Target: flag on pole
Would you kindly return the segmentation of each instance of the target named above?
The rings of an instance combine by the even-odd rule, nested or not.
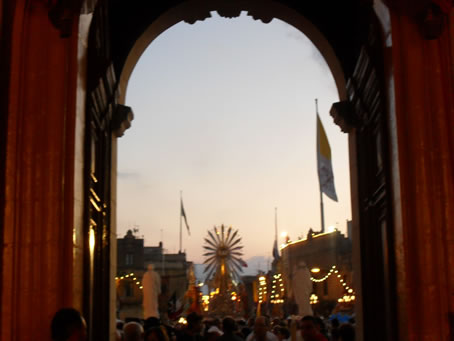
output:
[[[185,224],[189,235],[190,235],[190,229],[188,224],[187,219],[184,208],[182,199],[180,199],[181,205],[181,215],[184,219]],[[181,229],[180,230],[181,232]]]
[[[332,167],[331,152],[327,136],[324,129],[321,121],[317,112],[317,156],[318,172],[320,187],[321,192],[325,193],[328,197],[337,202],[338,201],[334,183],[334,177]]]

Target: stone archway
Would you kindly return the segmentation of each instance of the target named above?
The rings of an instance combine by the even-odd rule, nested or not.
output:
[[[49,324],[54,311],[64,306],[86,307],[91,285],[82,269],[82,258],[89,260],[89,216],[81,217],[82,205],[87,203],[90,186],[82,181],[82,170],[98,157],[98,162],[115,164],[110,153],[113,143],[111,132],[117,128],[110,119],[118,117],[117,105],[120,97],[118,83],[128,54],[137,39],[153,21],[172,7],[186,3],[182,0],[174,0],[171,4],[144,2],[131,5],[122,2],[66,0],[40,1],[1,1],[0,12],[1,103],[0,128],[0,178],[1,303],[0,315],[2,340],[50,339]],[[356,179],[364,179],[365,171],[383,163],[385,172],[371,173],[372,185],[381,174],[389,179],[384,192],[352,181],[353,207],[359,207],[354,219],[372,223],[371,234],[361,237],[362,245],[371,246],[371,255],[379,248],[378,258],[384,267],[381,274],[370,277],[365,281],[384,280],[382,291],[396,294],[383,300],[372,290],[375,302],[394,300],[396,316],[385,318],[398,326],[378,321],[384,339],[415,340],[421,339],[448,340],[454,336],[454,302],[452,296],[454,283],[454,199],[454,136],[452,132],[454,112],[453,50],[454,46],[453,8],[450,0],[424,0],[313,2],[283,0],[275,2],[293,9],[314,24],[332,46],[343,70],[349,102],[335,106],[333,113],[346,129],[362,130],[365,144],[355,139],[351,145],[362,147],[351,150],[352,170],[359,170]],[[374,134],[374,130],[356,126],[358,116],[375,119],[374,108],[373,72],[365,77],[371,63],[384,71],[377,76],[382,80],[385,118],[380,126],[387,134]],[[96,233],[98,249],[97,294],[108,300],[103,289],[109,286],[108,256],[112,250],[110,224],[102,233]],[[86,83],[78,70],[88,46],[78,39],[81,6],[85,14],[95,11],[92,39],[89,44],[89,71]],[[101,104],[103,120],[97,123],[84,141],[83,100],[86,94],[91,103],[87,108]],[[371,21],[372,6],[382,23],[382,42],[366,44],[369,28],[360,33],[357,28],[366,28]],[[100,339],[106,339],[109,325],[108,309],[100,311]],[[111,214],[110,191],[102,193],[101,216]],[[110,167],[96,168],[105,189],[110,182]],[[100,147],[95,158],[92,154],[90,142],[96,136]],[[370,319],[378,316],[374,310],[362,314]],[[383,159],[376,158],[378,146],[382,146]],[[381,205],[383,198],[388,198],[389,207]],[[392,224],[381,224],[385,216]],[[388,311],[385,303],[379,311]],[[34,307],[41,307],[37,315]],[[370,335],[371,341],[379,336]]]
[[[182,2],[173,7],[156,9],[151,6],[126,7],[111,5],[100,6],[95,16],[92,31],[92,53],[94,57],[89,63],[107,66],[103,69],[95,68],[87,102],[87,120],[91,122],[88,133],[90,144],[94,146],[89,153],[90,164],[95,164],[94,169],[112,169],[101,188],[99,182],[93,180],[93,174],[85,174],[91,192],[95,192],[107,206],[113,221],[115,206],[115,192],[110,190],[110,185],[116,183],[116,166],[115,162],[116,148],[116,139],[111,140],[107,128],[119,113],[118,108],[124,108],[124,100],[130,74],[145,48],[160,34],[173,25],[181,21],[192,23],[208,18],[212,10],[227,18],[239,16],[243,9],[255,19],[265,22],[278,18],[294,26],[307,35],[324,56],[334,76],[341,102],[335,104],[332,109],[332,116],[350,136],[351,175],[354,223],[357,239],[357,269],[373,267],[378,270],[374,275],[358,270],[356,281],[363,284],[366,300],[360,304],[358,326],[367,340],[391,339],[395,333],[394,277],[385,277],[385,272],[392,272],[393,263],[391,234],[393,227],[390,199],[389,162],[386,152],[386,116],[383,93],[383,73],[378,62],[381,44],[378,22],[370,6],[361,6],[353,2],[343,11],[345,16],[351,15],[352,8],[368,17],[353,23],[347,24],[347,18],[328,16],[319,8],[306,13],[319,22],[320,29],[303,16],[304,9],[295,10],[283,1],[240,1],[228,2],[221,0],[210,2],[192,0]],[[134,23],[141,28],[130,32],[123,32],[123,39],[117,40],[115,33],[121,21],[135,18]],[[88,213],[87,222],[98,220],[97,226],[103,225],[104,218],[91,208],[94,198],[88,195],[86,207]],[[99,288],[106,287],[106,279],[93,279],[93,290],[98,290],[101,295],[96,295],[101,302],[108,302],[107,296],[101,301],[102,292]],[[378,319],[370,311],[380,311],[379,323],[388,326],[378,332],[369,332]],[[344,32],[332,32],[333,19],[346,25]],[[106,33],[107,26],[113,34],[105,39],[110,49],[99,43],[99,37]],[[95,325],[101,325],[103,313],[99,312],[92,315],[99,320]],[[136,16],[143,12],[154,13],[153,18],[142,16],[140,20]],[[94,307],[106,305],[88,300],[86,304]],[[380,173],[373,185],[369,185],[368,180]],[[99,269],[103,268],[103,256],[97,259]],[[380,162],[369,162],[370,155],[375,155]],[[384,299],[377,300],[373,292],[379,292]],[[95,99],[112,98],[111,104]],[[346,51],[342,44],[350,42],[350,50]],[[115,51],[121,51],[118,56],[108,55]],[[94,335],[102,336],[100,327]],[[99,235],[109,233],[110,224],[107,229]],[[112,155],[113,159],[105,159],[104,155]],[[99,253],[109,254],[108,249]],[[361,307],[365,307],[363,316]],[[360,229],[361,225],[369,228]]]

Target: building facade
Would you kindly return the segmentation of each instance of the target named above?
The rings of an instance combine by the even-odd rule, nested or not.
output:
[[[318,306],[313,305],[313,310],[325,316],[329,315],[337,303],[348,291],[348,289],[354,289],[352,259],[352,240],[336,230],[332,232],[315,234],[311,230],[306,238],[287,243],[281,248],[282,256],[282,267],[285,286],[288,292],[292,292],[291,285],[292,287],[293,277],[297,268],[304,264],[311,275],[312,281],[312,293],[318,297]],[[292,297],[288,297],[289,300],[292,301]]]
[[[173,300],[181,300],[188,289],[188,272],[192,263],[186,261],[186,253],[169,254],[165,254],[162,242],[157,246],[144,246],[144,239],[136,237],[130,229],[124,237],[117,240],[117,265],[118,265],[116,278],[117,298],[117,315],[121,320],[130,317],[139,318],[143,318],[142,295],[142,278],[149,264],[153,265],[153,269],[161,276],[161,293],[158,298],[159,302],[159,310],[161,318],[166,319],[169,308],[169,302]]]

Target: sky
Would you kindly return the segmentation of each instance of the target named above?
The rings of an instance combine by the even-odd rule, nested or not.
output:
[[[122,238],[128,229],[138,228],[137,236],[144,236],[146,246],[156,245],[162,240],[166,252],[173,253],[179,251],[180,190],[190,230],[189,236],[183,224],[183,247],[189,261],[201,264],[203,239],[214,226],[225,225],[240,230],[245,260],[255,257],[271,257],[275,233],[275,208],[277,208],[278,244],[284,243],[280,233],[286,231],[292,240],[306,235],[309,228],[320,230],[320,195],[316,164],[316,115],[314,99],[318,98],[320,116],[330,142],[336,190],[339,200],[335,202],[324,196],[326,227],[333,226],[344,232],[347,219],[351,219],[350,192],[347,136],[334,124],[329,112],[331,105],[339,100],[334,80],[323,58],[309,40],[298,30],[277,19],[266,25],[243,14],[238,18],[226,19],[213,12],[211,18],[193,25],[180,23],[166,30],[151,43],[138,62],[129,81],[125,104],[132,107],[135,117],[130,128],[118,141],[117,235]]]

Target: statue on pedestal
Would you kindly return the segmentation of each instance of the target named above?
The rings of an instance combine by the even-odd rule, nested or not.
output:
[[[151,317],[155,317],[159,318],[158,302],[158,298],[161,292],[161,280],[160,276],[157,272],[153,270],[153,265],[149,264],[146,272],[143,277],[142,281],[143,291],[143,305],[144,319]]]
[[[291,285],[292,293],[298,306],[298,312],[300,316],[313,315],[312,308],[310,304],[310,296],[313,289],[311,279],[310,281],[311,276],[309,270],[304,262],[299,262],[297,266],[293,270],[293,276]]]

